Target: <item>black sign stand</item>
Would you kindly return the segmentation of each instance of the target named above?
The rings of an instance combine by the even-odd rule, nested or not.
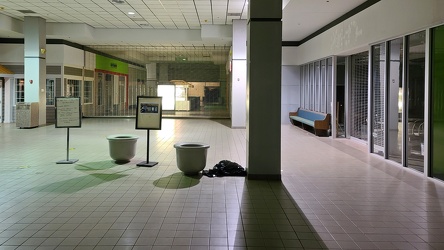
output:
[[[70,164],[74,163],[78,161],[78,159],[69,159],[69,128],[67,128],[67,155],[66,160],[61,160],[55,163],[60,164]]]
[[[136,166],[147,167],[152,167],[158,164],[158,162],[150,162],[149,159],[149,137],[150,131],[151,130],[147,129],[147,146],[146,161],[141,162],[135,165],[138,165]]]
[[[136,127],[136,129],[147,129],[147,146],[146,161],[141,162],[135,165],[143,167],[152,167],[158,164],[158,162],[153,162],[149,161],[149,147],[150,129],[154,129],[159,130],[161,129],[162,107],[162,98],[153,96],[138,96],[137,99]]]

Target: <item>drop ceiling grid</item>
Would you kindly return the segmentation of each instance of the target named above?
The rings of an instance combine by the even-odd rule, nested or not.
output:
[[[232,19],[241,18],[226,15],[229,13],[246,13],[245,9],[245,0],[137,0],[126,0],[125,4],[114,4],[107,0],[58,0],[46,1],[24,0],[3,0],[1,5],[5,7],[4,13],[18,19],[23,20],[25,15],[17,10],[31,10],[37,13],[30,16],[40,16],[49,22],[70,23],[85,23],[93,27],[100,28],[118,28],[140,28],[140,18],[145,19],[146,23],[152,26],[152,28],[189,29],[199,29],[201,24],[231,24]],[[132,18],[127,13],[132,10],[136,13]]]

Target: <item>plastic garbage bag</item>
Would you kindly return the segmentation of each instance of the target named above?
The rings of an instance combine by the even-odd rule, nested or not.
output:
[[[232,162],[228,160],[222,160],[213,167],[213,169],[205,170],[202,171],[202,174],[211,177],[218,176],[216,177],[229,176],[246,176],[247,172],[246,171],[242,166],[235,162]]]

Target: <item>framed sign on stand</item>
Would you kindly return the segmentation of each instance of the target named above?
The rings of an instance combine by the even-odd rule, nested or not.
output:
[[[69,159],[69,138],[70,140],[69,131],[70,128],[81,128],[81,112],[80,97],[56,97],[55,109],[56,111],[56,119],[55,128],[67,128],[67,149],[66,160],[61,160],[56,163],[59,164],[70,164],[74,163],[78,161],[78,159]]]
[[[146,161],[137,164],[137,166],[152,167],[158,164],[158,162],[153,162],[149,161],[149,138],[150,130],[161,130],[162,110],[162,97],[152,96],[138,96],[137,99],[136,127],[136,129],[142,129],[147,130],[147,146]]]

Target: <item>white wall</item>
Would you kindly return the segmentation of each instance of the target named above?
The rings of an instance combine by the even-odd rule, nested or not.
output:
[[[333,55],[346,55],[364,49],[371,44],[423,30],[428,27],[444,23],[444,1],[440,0],[382,0],[369,8],[348,19],[298,47],[283,47],[283,65],[299,65],[322,58]]]
[[[0,44],[0,63],[5,64],[23,64],[24,62],[24,45],[22,44]]]
[[[281,124],[290,124],[289,117],[289,112],[296,111],[300,106],[300,66],[282,66],[282,71],[281,106],[282,104],[281,111]]]
[[[78,68],[83,68],[85,64],[84,56],[84,52],[83,50],[68,46],[64,45],[64,65],[67,65]]]
[[[64,45],[60,45],[51,44],[47,45],[47,52],[46,61],[47,65],[61,65],[63,64],[64,54]]]
[[[96,54],[94,53],[89,52],[85,52],[85,66],[84,64],[85,69],[94,70],[96,67]]]
[[[82,68],[84,64],[84,54],[82,50],[65,45],[50,44],[45,48],[47,49],[46,60],[46,65],[65,65],[74,66]],[[24,64],[24,44],[0,44],[0,63],[5,64]],[[87,52],[93,58],[89,60],[90,68],[93,69],[95,68],[95,54]]]

